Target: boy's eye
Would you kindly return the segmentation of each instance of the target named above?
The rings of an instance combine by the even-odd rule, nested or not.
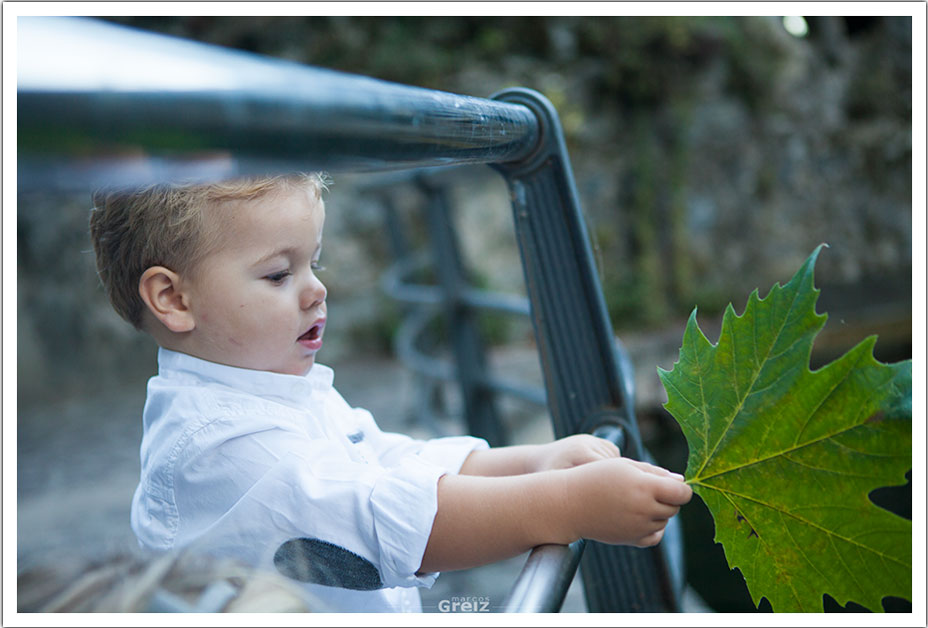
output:
[[[279,284],[283,282],[291,273],[288,269],[270,274],[265,277],[266,279],[275,284]]]
[[[317,261],[315,261],[311,263],[311,269],[314,271],[324,271],[325,269],[326,268]]]

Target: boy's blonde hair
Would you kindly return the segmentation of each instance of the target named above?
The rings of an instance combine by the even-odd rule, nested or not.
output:
[[[112,304],[118,314],[138,329],[142,329],[144,306],[139,294],[139,281],[144,271],[152,266],[163,266],[177,273],[189,272],[210,250],[216,234],[205,233],[203,215],[205,207],[225,202],[254,200],[274,192],[303,188],[318,202],[327,185],[327,177],[320,173],[302,174],[244,178],[213,183],[181,184],[159,184],[136,190],[100,190],[93,194],[93,208],[90,219],[90,231],[96,258],[97,272]]]

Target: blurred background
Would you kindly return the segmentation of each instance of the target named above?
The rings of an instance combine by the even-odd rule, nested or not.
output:
[[[655,368],[672,368],[688,314],[698,305],[700,323],[710,340],[716,339],[721,312],[730,301],[740,313],[751,291],[786,282],[819,243],[829,243],[815,266],[820,309],[830,317],[816,344],[812,366],[830,361],[870,334],[879,334],[876,358],[890,362],[912,357],[912,26],[910,17],[269,17],[104,17],[120,24],[397,82],[482,97],[509,86],[525,86],[544,93],[559,110],[613,326],[632,354],[638,387],[637,408],[643,438],[659,463],[682,472],[687,445],[662,405],[665,399]],[[145,380],[155,371],[155,345],[115,316],[96,278],[88,233],[89,195],[32,186],[19,190],[17,231],[19,566],[67,552],[96,553],[128,542],[128,503],[137,480],[140,419]],[[396,259],[385,231],[385,197],[408,226],[411,247],[421,246],[422,191],[377,175],[337,175],[328,195],[324,259],[331,314],[322,361],[335,367],[338,387],[350,402],[370,408],[384,426],[426,436],[464,430],[453,390],[439,390],[429,402],[438,415],[424,421],[417,378],[397,362],[393,347],[403,310],[380,286],[381,275]],[[467,269],[475,285],[504,293],[525,294],[506,188],[488,167],[468,167],[448,190]],[[706,509],[696,500],[682,511],[689,582],[709,610],[754,611],[740,573],[728,569]],[[530,323],[517,317],[487,314],[480,321],[495,366],[539,382]],[[504,408],[516,442],[550,438],[540,409],[513,402]],[[460,575],[449,584],[502,601],[512,569],[505,567],[496,582],[486,571]],[[910,517],[910,488],[874,497]]]

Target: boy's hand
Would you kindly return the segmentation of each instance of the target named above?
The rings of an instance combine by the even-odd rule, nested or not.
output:
[[[643,547],[657,544],[661,539],[668,521],[692,496],[692,489],[683,481],[683,476],[650,464],[625,458],[611,458],[594,462],[572,470],[571,507],[575,509],[574,520],[579,522],[578,536],[613,544],[624,544]]]
[[[576,434],[537,447],[535,454],[530,462],[530,472],[569,468],[604,459],[620,457],[620,452],[618,447],[610,441],[588,434]]]
[[[580,538],[644,547],[658,543],[662,538],[667,522],[693,494],[680,475],[649,464],[608,455],[567,468],[513,475],[484,476],[464,474],[446,474],[439,479],[437,512],[420,568],[424,572],[464,569],[512,557],[542,544],[568,544]],[[565,440],[553,448],[564,465],[576,460],[570,453],[578,443],[583,461],[603,451],[587,439]],[[473,455],[468,460],[476,466],[489,458]],[[518,446],[519,463],[525,461],[521,454],[534,446]],[[487,454],[492,461],[494,449],[473,452]],[[506,447],[495,451],[506,459]]]

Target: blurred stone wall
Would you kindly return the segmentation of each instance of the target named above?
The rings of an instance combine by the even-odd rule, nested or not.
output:
[[[701,316],[717,313],[731,300],[740,312],[750,290],[786,281],[819,242],[831,245],[817,264],[817,283],[851,286],[843,292],[865,305],[873,296],[853,286],[892,285],[880,298],[911,303],[911,20],[907,18],[809,18],[809,35],[800,39],[787,33],[778,18],[510,18],[139,17],[112,19],[131,25],[390,80],[480,96],[517,84],[544,92],[560,112],[611,315],[619,330],[672,325],[698,304]],[[22,404],[98,390],[153,371],[154,345],[114,315],[97,284],[86,226],[89,199],[33,190],[20,193],[18,210],[18,386]],[[398,311],[380,292],[376,281],[391,259],[379,208],[360,190],[364,177],[338,177],[329,195],[325,253],[331,299],[342,313],[327,340],[327,358],[388,349]],[[477,279],[491,288],[521,289],[505,187],[484,168],[453,191],[459,228]],[[420,201],[413,192],[399,194],[410,208]]]

